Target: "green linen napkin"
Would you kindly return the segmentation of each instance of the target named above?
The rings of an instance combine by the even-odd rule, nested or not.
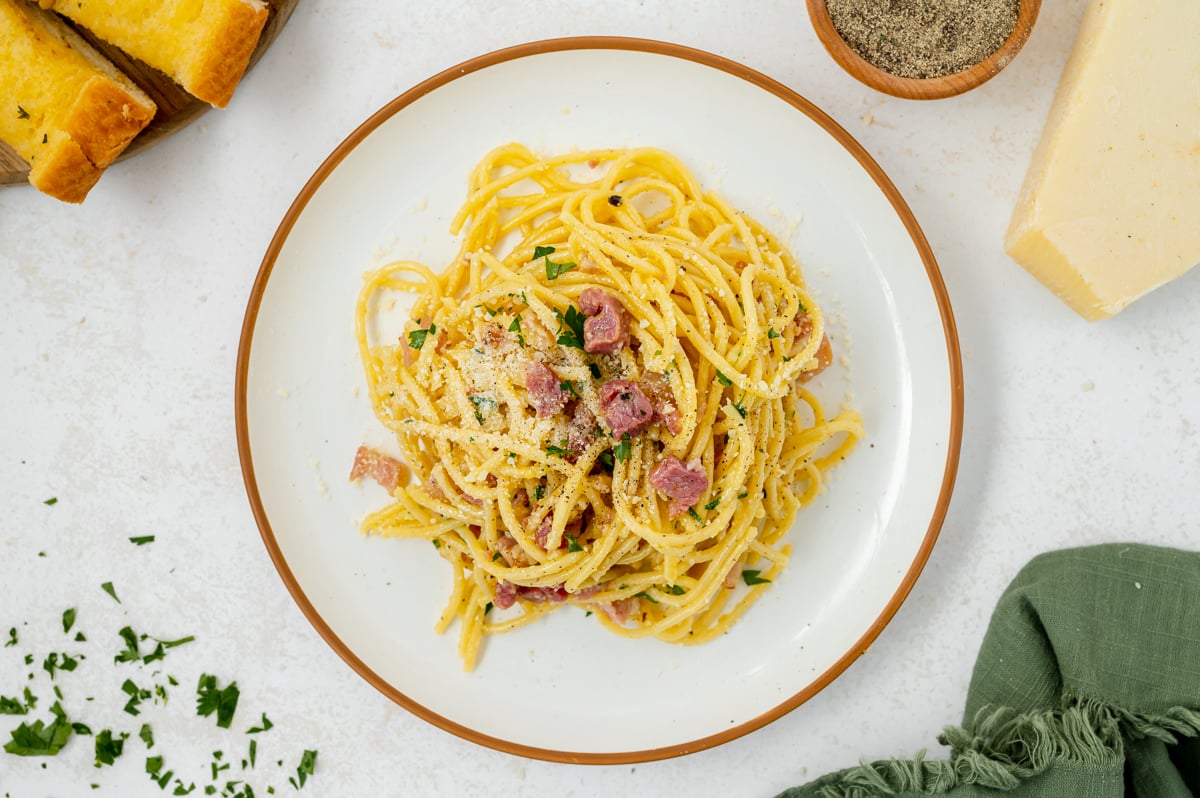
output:
[[[973,672],[962,727],[947,728],[937,739],[949,749],[949,759],[880,761],[838,772],[782,793],[778,798],[860,798],[938,794],[962,798],[1107,798],[1127,795],[1142,798],[1191,798],[1200,791],[1200,554],[1135,544],[1110,544],[1042,554],[1029,563],[1007,588],[993,614]]]

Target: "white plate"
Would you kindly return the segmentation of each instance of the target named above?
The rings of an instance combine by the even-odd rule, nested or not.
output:
[[[330,156],[296,199],[267,252],[247,310],[238,364],[237,425],[246,487],[266,545],[286,585],[317,630],[350,665],[386,695],[429,721],[478,743],[527,756],[574,762],[628,762],[678,755],[724,742],[776,719],[825,686],[862,652],[896,611],[929,555],[949,500],[958,455],[962,400],[959,352],[948,301],[931,252],[908,208],[881,170],[847,134],[810,103],[762,75],[712,55],[655,42],[591,38],[537,43],[483,56],[415,87],[373,116]],[[616,638],[574,609],[508,635],[489,638],[475,673],[464,673],[455,651],[457,629],[438,637],[431,628],[451,584],[448,568],[427,542],[365,539],[357,531],[358,518],[387,501],[379,487],[348,484],[347,474],[358,443],[390,444],[370,412],[353,338],[353,308],[363,272],[387,255],[416,257],[440,268],[457,250],[447,225],[464,196],[467,172],[487,150],[511,139],[543,152],[620,145],[655,145],[672,151],[736,206],[765,221],[790,242],[834,324],[835,341],[853,366],[820,378],[835,403],[848,388],[864,417],[869,437],[835,474],[827,491],[798,517],[791,567],[727,636],[698,648]]]

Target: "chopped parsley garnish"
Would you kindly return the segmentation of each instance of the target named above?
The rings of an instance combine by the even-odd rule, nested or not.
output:
[[[719,496],[704,505],[704,509],[710,511],[715,509],[719,504],[721,499]]]
[[[586,317],[573,306],[569,305],[565,313],[555,309],[554,313],[560,324],[560,328],[557,333],[557,343],[564,346],[584,349],[584,338],[583,325]]]
[[[616,444],[613,448],[613,455],[616,460],[623,461],[628,461],[631,456],[631,448],[630,437],[628,434],[624,434],[620,443]]]
[[[533,499],[536,501],[540,501],[544,497],[546,489],[546,485],[538,483],[534,490]]]
[[[716,376],[718,381],[722,386],[727,387],[731,386],[733,383],[728,377],[718,370],[716,372]]]
[[[17,645],[19,641],[17,631],[15,627],[11,627],[9,631],[9,637],[8,641],[4,645],[4,647],[12,647]]]
[[[598,366],[594,363],[589,363],[589,370],[592,375],[594,379],[601,379],[601,372]]]
[[[155,541],[155,535],[147,535],[143,536],[130,537],[129,541],[137,546],[141,546]]]
[[[52,497],[43,501],[43,505],[44,504],[48,506],[52,506],[56,504],[58,500],[57,497]]]
[[[482,303],[476,307],[480,307],[491,317],[493,317],[499,313],[499,308],[495,309],[491,308],[486,303]]]
[[[269,731],[274,725],[264,713],[262,713],[260,724],[247,729],[246,734],[255,734],[267,731]]]
[[[575,453],[572,449],[568,448],[568,441],[564,439],[559,442],[563,445],[561,447],[548,444],[545,450],[547,455],[556,456],[563,458],[574,455]]]
[[[293,778],[289,778],[289,781],[295,789],[299,789],[303,787],[308,777],[314,774],[317,755],[317,751],[313,750],[305,750],[302,756],[301,761],[297,769],[297,776]]]
[[[494,603],[489,601],[485,606],[483,615],[487,615],[494,607]]]
[[[580,546],[575,537],[569,535],[565,535],[568,545],[568,552],[582,552],[584,549]]]
[[[150,699],[152,695],[151,691],[140,688],[130,679],[126,679],[121,688],[124,693],[130,697],[123,709],[128,714],[135,716],[140,714],[139,706],[142,701]]]
[[[533,260],[543,259],[545,267],[546,276],[548,280],[555,280],[562,274],[573,269],[577,268],[577,264],[573,262],[567,262],[555,263],[549,260],[549,255],[554,253],[557,250],[552,246],[537,246],[534,251]]]
[[[805,314],[808,312],[806,307],[802,301],[798,301],[798,314]]]
[[[568,392],[576,398],[581,398],[581,397],[573,382],[568,380],[569,381],[563,381],[559,386],[561,390]]]
[[[221,728],[229,728],[236,709],[240,692],[234,681],[222,689],[218,689],[216,676],[207,674],[202,674],[199,680],[197,691],[197,715],[207,717],[215,712],[217,716],[217,726]]]
[[[477,395],[469,395],[468,399],[475,407],[474,416],[479,424],[483,425],[484,421],[483,412],[498,409],[498,404],[495,400],[485,396]]]
[[[143,724],[139,732],[139,738],[143,741],[147,748],[152,748],[154,744],[154,739],[152,730],[149,724]]]
[[[48,726],[40,719],[31,724],[22,723],[10,733],[11,740],[3,746],[7,753],[20,756],[52,756],[57,754],[66,743],[74,730],[59,702],[55,702],[51,708],[51,712],[54,718]]]
[[[29,119],[30,115],[22,106],[18,105],[17,107],[18,111],[18,119]]]
[[[508,328],[508,331],[517,333],[518,342],[521,349],[525,348],[526,344],[521,327],[521,314],[517,314]]]
[[[431,542],[435,549],[440,549],[443,543],[438,539],[434,538]]]
[[[747,416],[747,411],[742,404],[738,403],[731,402],[732,407],[738,412],[744,420]]]
[[[68,633],[75,623],[76,617],[76,610],[73,608],[69,608],[63,612],[62,619],[63,630],[64,634]]]
[[[672,585],[668,588],[668,592],[672,595],[682,595],[686,593],[686,590],[682,586],[678,585]]]
[[[696,511],[694,507],[688,508],[688,515],[694,520],[698,523],[703,523],[702,519]]]
[[[645,591],[642,591],[635,594],[634,593],[634,597],[646,599],[648,601],[653,604],[658,604],[659,602]]]
[[[623,202],[623,198],[618,194],[613,194],[608,197],[608,203],[612,206],[617,207],[621,206]]]
[[[429,327],[427,328],[410,331],[407,335],[409,348],[421,350],[428,336],[436,335],[437,330],[436,325],[431,323]]]
[[[55,677],[55,672],[59,670],[71,672],[75,670],[78,665],[79,658],[70,656],[65,653],[60,654],[62,658],[60,661],[58,653],[51,652],[43,662],[43,668],[49,675],[52,681]]]
[[[768,336],[767,336],[769,340],[780,338],[782,335],[773,328],[770,328],[768,332]]]
[[[744,499],[748,497],[748,492],[744,491],[740,493],[739,493],[737,497],[740,500]]]
[[[495,561],[499,560],[502,556],[501,552],[497,551],[495,552],[494,552],[491,558],[491,561],[495,562]]]
[[[104,591],[110,595],[113,599],[119,603],[121,603],[119,598],[111,582],[104,582],[101,586]]]
[[[612,473],[615,462],[612,450],[606,450],[601,452],[598,459],[601,465],[608,473]]]
[[[116,758],[120,757],[123,752],[124,741],[128,735],[122,734],[114,738],[112,730],[104,729],[95,736],[95,758],[96,766],[107,765],[112,766]]]
[[[762,570],[752,570],[748,569],[742,571],[742,577],[745,584],[749,586],[769,583],[772,581],[760,576]]]

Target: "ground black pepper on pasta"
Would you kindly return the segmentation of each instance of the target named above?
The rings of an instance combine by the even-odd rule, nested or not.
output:
[[[1018,0],[826,0],[831,20],[839,35],[863,58],[883,70],[902,78],[936,78],[960,72],[984,60],[1001,46],[1015,29],[1019,5]]]

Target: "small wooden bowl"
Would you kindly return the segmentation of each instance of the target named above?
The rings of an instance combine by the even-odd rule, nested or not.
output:
[[[918,79],[898,77],[875,66],[858,54],[840,35],[835,28],[824,0],[807,0],[808,12],[817,35],[834,60],[853,77],[873,89],[900,98],[928,100],[956,96],[985,83],[1010,63],[1028,39],[1040,10],[1041,0],[1019,0],[1018,17],[1013,31],[1005,42],[985,60],[962,71],[938,78]]]

